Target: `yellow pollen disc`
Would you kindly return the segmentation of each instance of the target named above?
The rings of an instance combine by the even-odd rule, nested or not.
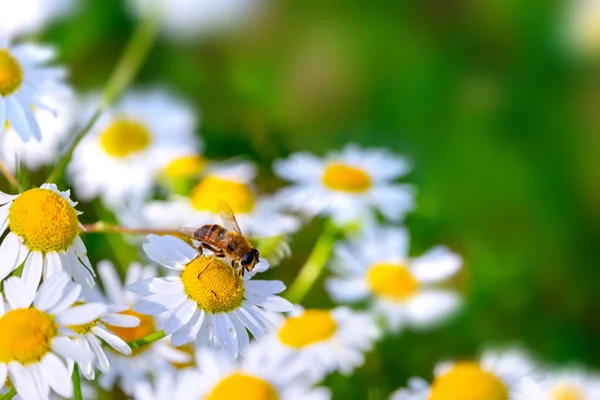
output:
[[[325,169],[322,177],[323,183],[325,186],[333,190],[351,193],[361,193],[367,191],[371,186],[371,178],[364,170],[354,167],[339,163],[329,163]]]
[[[330,312],[321,310],[309,309],[304,311],[300,316],[292,317],[287,318],[277,334],[282,343],[294,348],[300,348],[329,339],[337,331],[337,324]]]
[[[85,324],[73,325],[66,326],[74,332],[80,335],[84,335],[90,332],[93,327],[97,325],[97,320],[93,321]]]
[[[63,251],[69,248],[78,234],[78,221],[76,212],[69,202],[58,194],[48,189],[35,188],[26,191],[14,200],[10,208],[8,217],[10,230],[23,239],[26,247],[35,251],[48,252]]]
[[[432,385],[429,400],[446,400],[450,399],[473,400],[504,400],[508,399],[508,390],[502,381],[493,374],[482,369],[477,363],[471,362],[461,362],[454,365],[449,371],[442,375],[436,377]]]
[[[58,327],[52,316],[34,308],[18,309],[9,311],[0,318],[0,363],[6,364],[12,361],[16,361],[22,364],[26,364],[38,362],[42,359],[44,355],[51,351],[51,341],[58,333]]]
[[[155,332],[156,332],[156,327],[152,316],[141,314],[131,309],[129,309],[118,313],[124,315],[134,316],[140,319],[140,324],[136,327],[120,327],[107,324],[105,326],[118,336],[118,337],[127,342],[138,340],[143,338]],[[133,350],[133,355],[138,354],[149,348],[149,346],[144,346],[139,349]]]
[[[184,178],[199,175],[202,171],[206,163],[206,162],[201,156],[195,155],[187,156],[180,157],[174,160],[169,164],[165,167],[164,171],[167,176],[174,179],[180,178]]]
[[[0,96],[7,96],[19,88],[23,77],[23,72],[19,63],[6,49],[0,49]]]
[[[584,394],[581,389],[573,385],[564,384],[560,384],[550,392],[549,397],[550,400],[584,400],[585,398]]]
[[[208,400],[230,400],[234,399],[255,400],[278,400],[279,397],[274,387],[269,383],[262,379],[257,377],[236,372],[226,377],[219,382],[212,391],[205,399]]]
[[[141,151],[145,149],[150,145],[151,139],[151,135],[147,127],[143,124],[134,120],[124,119],[117,119],[110,124],[100,136],[100,143],[105,152],[114,157],[123,158],[127,156]]]
[[[225,200],[230,206],[234,213],[250,213],[254,207],[255,199],[252,191],[249,186],[243,183],[235,181],[222,179],[215,176],[207,176],[191,190],[190,200],[193,207],[199,210],[207,210],[215,213],[219,213],[219,203],[221,199]]]
[[[243,282],[234,268],[215,257],[199,256],[186,265],[181,275],[181,280],[184,286],[184,290],[188,297],[197,302],[198,306],[205,311],[213,313],[228,312],[240,307],[243,300],[244,291]]]
[[[419,289],[419,283],[404,265],[400,264],[382,263],[377,263],[370,267],[366,277],[367,283],[373,293],[378,296],[397,301],[406,299]]]

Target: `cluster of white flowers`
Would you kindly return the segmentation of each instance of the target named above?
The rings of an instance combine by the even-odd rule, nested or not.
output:
[[[15,392],[25,400],[78,396],[77,376],[99,385],[82,387],[89,399],[96,390],[119,390],[136,400],[174,398],[223,400],[328,399],[332,395],[321,383],[330,373],[353,374],[380,338],[407,329],[434,329],[460,310],[461,298],[452,287],[452,278],[461,273],[462,258],[441,244],[413,257],[404,217],[416,207],[414,187],[399,181],[411,171],[410,161],[384,149],[363,148],[353,143],[321,157],[301,151],[274,162],[274,174],[290,184],[271,194],[260,193],[255,184],[258,166],[244,159],[210,160],[203,156],[204,144],[197,134],[199,115],[186,101],[162,86],[129,91],[102,113],[73,152],[65,178],[73,189],[73,197],[84,202],[96,201],[114,215],[122,232],[152,231],[136,243],[144,260],[115,267],[109,259],[89,260],[84,240],[86,231],[69,190],[61,191],[53,182],[18,190],[17,194],[0,193],[0,380],[2,393]],[[10,37],[39,28],[74,7],[66,1],[49,11],[46,2],[29,1],[28,9],[0,2],[0,19],[13,14],[14,26],[0,24],[0,160],[7,171],[35,170],[57,163],[72,132],[89,120],[101,95],[78,96],[66,83],[66,68],[49,65],[57,56],[51,47],[14,42]],[[525,355],[514,352],[485,353],[480,360],[439,364],[431,384],[417,377],[389,397],[396,400],[500,399],[599,399],[600,378],[580,371],[541,373]],[[220,224],[223,200],[232,208],[242,232],[257,243],[280,237],[280,246],[270,252],[285,257],[288,238],[314,219],[333,228],[321,234],[332,245],[315,248],[322,267],[330,268],[324,287],[336,305],[333,309],[304,308],[296,291],[289,295],[282,281],[259,278],[272,264],[264,257],[243,274],[227,256],[235,247],[199,249],[202,243],[175,233],[178,228]],[[251,1],[135,1],[128,4],[136,15],[162,14],[162,30],[172,36],[237,20],[257,6]],[[315,282],[320,269],[308,279],[308,286]],[[106,225],[101,221],[88,227],[93,230]]]

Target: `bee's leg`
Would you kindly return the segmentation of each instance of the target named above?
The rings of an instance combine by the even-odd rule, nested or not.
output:
[[[201,245],[197,247],[197,250],[200,256],[201,255],[203,254],[202,243]]]
[[[216,249],[211,246],[207,244],[203,243],[202,246],[208,250],[209,250],[214,253],[215,256],[220,258],[224,257],[224,253],[223,250]]]

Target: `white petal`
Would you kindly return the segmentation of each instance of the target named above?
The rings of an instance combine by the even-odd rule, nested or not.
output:
[[[235,315],[234,313],[229,313],[228,316],[234,326],[236,334],[236,338],[238,343],[239,352],[242,353],[246,349],[249,344],[249,336],[247,331],[245,327]]]
[[[8,370],[10,378],[20,397],[24,400],[38,400],[42,397],[37,391],[35,383],[30,375],[22,365],[17,362],[13,361],[8,364]]]
[[[11,195],[0,191],[0,204],[6,204],[18,197],[20,195]]]
[[[9,232],[4,239],[0,245],[0,260],[3,260],[0,264],[0,280],[4,279],[7,276],[18,267],[17,261],[19,260],[19,253],[21,250],[21,245],[19,237],[11,232]]]
[[[89,349],[83,343],[79,343],[66,337],[55,337],[51,343],[52,350],[63,357],[69,360],[72,360],[78,363],[92,363],[94,359],[94,353]]]
[[[245,290],[249,291],[248,290],[261,293],[268,294],[276,294],[284,291],[286,287],[284,283],[280,281],[252,280],[245,282]]]
[[[439,321],[452,314],[458,308],[460,301],[458,295],[450,291],[440,290],[426,289],[415,295],[406,303],[405,308],[407,317],[414,326],[421,327],[426,327]]]
[[[166,294],[154,294],[145,298],[141,299],[134,305],[133,309],[138,312],[145,314],[153,315],[174,309],[184,302],[187,298],[184,293]]]
[[[105,304],[95,303],[89,303],[70,308],[57,315],[56,318],[57,322],[64,325],[75,325],[87,323],[98,319],[101,315],[107,311],[107,307]]]
[[[259,323],[255,319],[244,307],[241,307],[233,311],[237,317],[246,328],[251,332],[255,339],[259,339],[265,336],[265,332]]]
[[[124,302],[123,295],[122,296],[123,289],[123,285],[120,280],[113,265],[108,261],[105,260],[98,263],[97,269],[107,295],[112,302],[119,304]]]
[[[0,363],[0,387],[4,387],[5,385],[6,380],[8,371],[7,365],[3,363]]]
[[[6,107],[6,112],[9,123],[19,135],[25,142],[29,141],[32,134],[28,123],[26,118],[24,109],[23,108],[16,99],[15,97],[11,96],[5,97]]]
[[[120,314],[116,313],[107,313],[100,318],[102,322],[113,326],[122,327],[126,327],[130,328],[139,326],[141,322],[139,318],[131,315]]]
[[[78,299],[82,291],[82,286],[73,282],[69,282],[63,292],[63,298],[54,306],[50,310],[50,314],[59,314],[66,310],[74,304]]]
[[[55,274],[64,270],[61,259],[58,253],[55,252],[45,253],[45,267],[43,271],[43,276],[44,280],[45,280],[55,275]]]
[[[445,247],[438,246],[433,248],[421,256],[413,260],[410,265],[411,271],[419,281],[425,283],[438,282],[451,276],[459,270],[462,264],[461,257],[453,253]]]
[[[165,324],[164,329],[165,333],[168,335],[180,329],[183,325],[187,324],[194,314],[197,309],[197,303],[191,300],[185,300],[173,313],[169,318]]]
[[[44,311],[49,309],[56,305],[60,301],[66,287],[70,280],[69,276],[63,272],[58,272],[51,277],[45,279],[40,287],[34,301],[35,307]],[[47,256],[53,253],[48,253]]]
[[[29,291],[34,294],[37,290],[39,286],[41,280],[44,263],[44,258],[41,252],[37,251],[31,251],[28,258],[26,259],[25,264],[23,270],[22,277]]]
[[[0,96],[0,135],[3,133],[6,125],[6,105],[3,96]],[[3,199],[1,195],[0,197],[0,204],[5,204],[5,202],[3,203],[2,201]],[[3,192],[2,195],[6,195]]]
[[[252,296],[251,293],[246,293],[246,298],[251,302],[259,306],[273,311],[284,312],[292,311],[294,308],[293,304],[287,300],[281,297],[276,295],[262,296]]]
[[[49,384],[52,389],[62,396],[67,398],[72,396],[72,387],[69,373],[65,365],[61,362],[57,356],[52,353],[48,353],[41,361],[42,366]]]
[[[104,373],[108,372],[110,364],[107,357],[102,348],[101,342],[97,337],[92,334],[85,334],[86,338],[90,346],[96,357],[96,362],[100,371],[104,372]]]
[[[6,298],[8,302],[12,309],[21,308],[28,308],[31,304],[33,300],[25,284],[21,278],[14,276],[4,281],[4,287]]]
[[[236,358],[238,354],[238,344],[237,339],[234,339],[235,329],[228,315],[223,313],[214,315],[214,325],[219,342],[223,348],[223,349]]]
[[[205,312],[197,308],[190,321],[178,330],[171,335],[171,343],[175,346],[179,346],[184,344],[190,342],[195,339],[201,327],[204,320]]]
[[[92,327],[92,333],[93,333],[102,339],[110,346],[120,352],[127,355],[131,355],[131,348],[120,338],[113,333],[107,330],[103,329],[98,326]]]
[[[369,295],[369,289],[363,276],[355,278],[330,278],[326,280],[325,285],[328,292],[334,301],[342,303],[345,302],[352,302],[364,299]]]

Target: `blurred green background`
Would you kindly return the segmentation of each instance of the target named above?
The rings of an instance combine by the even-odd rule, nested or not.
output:
[[[521,344],[540,360],[557,364],[575,362],[600,368],[600,275],[598,259],[600,252],[600,72],[593,60],[581,61],[570,56],[558,40],[567,5],[555,2],[433,0],[411,1],[279,2],[272,0],[255,19],[236,30],[184,44],[159,39],[139,75],[137,84],[164,84],[186,98],[199,110],[202,122],[199,131],[206,143],[206,156],[217,160],[240,155],[257,162],[261,170],[257,184],[264,193],[283,185],[270,171],[273,160],[302,149],[321,155],[350,141],[366,146],[386,147],[413,160],[415,170],[405,179],[418,187],[418,209],[406,219],[412,235],[412,251],[416,255],[437,243],[447,244],[466,259],[463,271],[450,284],[464,294],[464,309],[445,326],[425,333],[408,331],[383,339],[351,380],[335,375],[327,379],[337,399],[383,398],[413,375],[430,378],[437,360],[476,355],[483,347]],[[56,44],[78,91],[103,87],[135,25],[119,0],[87,0],[74,16],[55,24],[35,39]],[[270,274],[290,284],[309,252],[323,221],[314,221],[291,240],[293,257]],[[319,282],[304,302],[305,306],[328,307],[333,305]],[[93,260],[107,257],[97,235],[85,237]],[[83,222],[94,222],[93,213],[85,213]]]

